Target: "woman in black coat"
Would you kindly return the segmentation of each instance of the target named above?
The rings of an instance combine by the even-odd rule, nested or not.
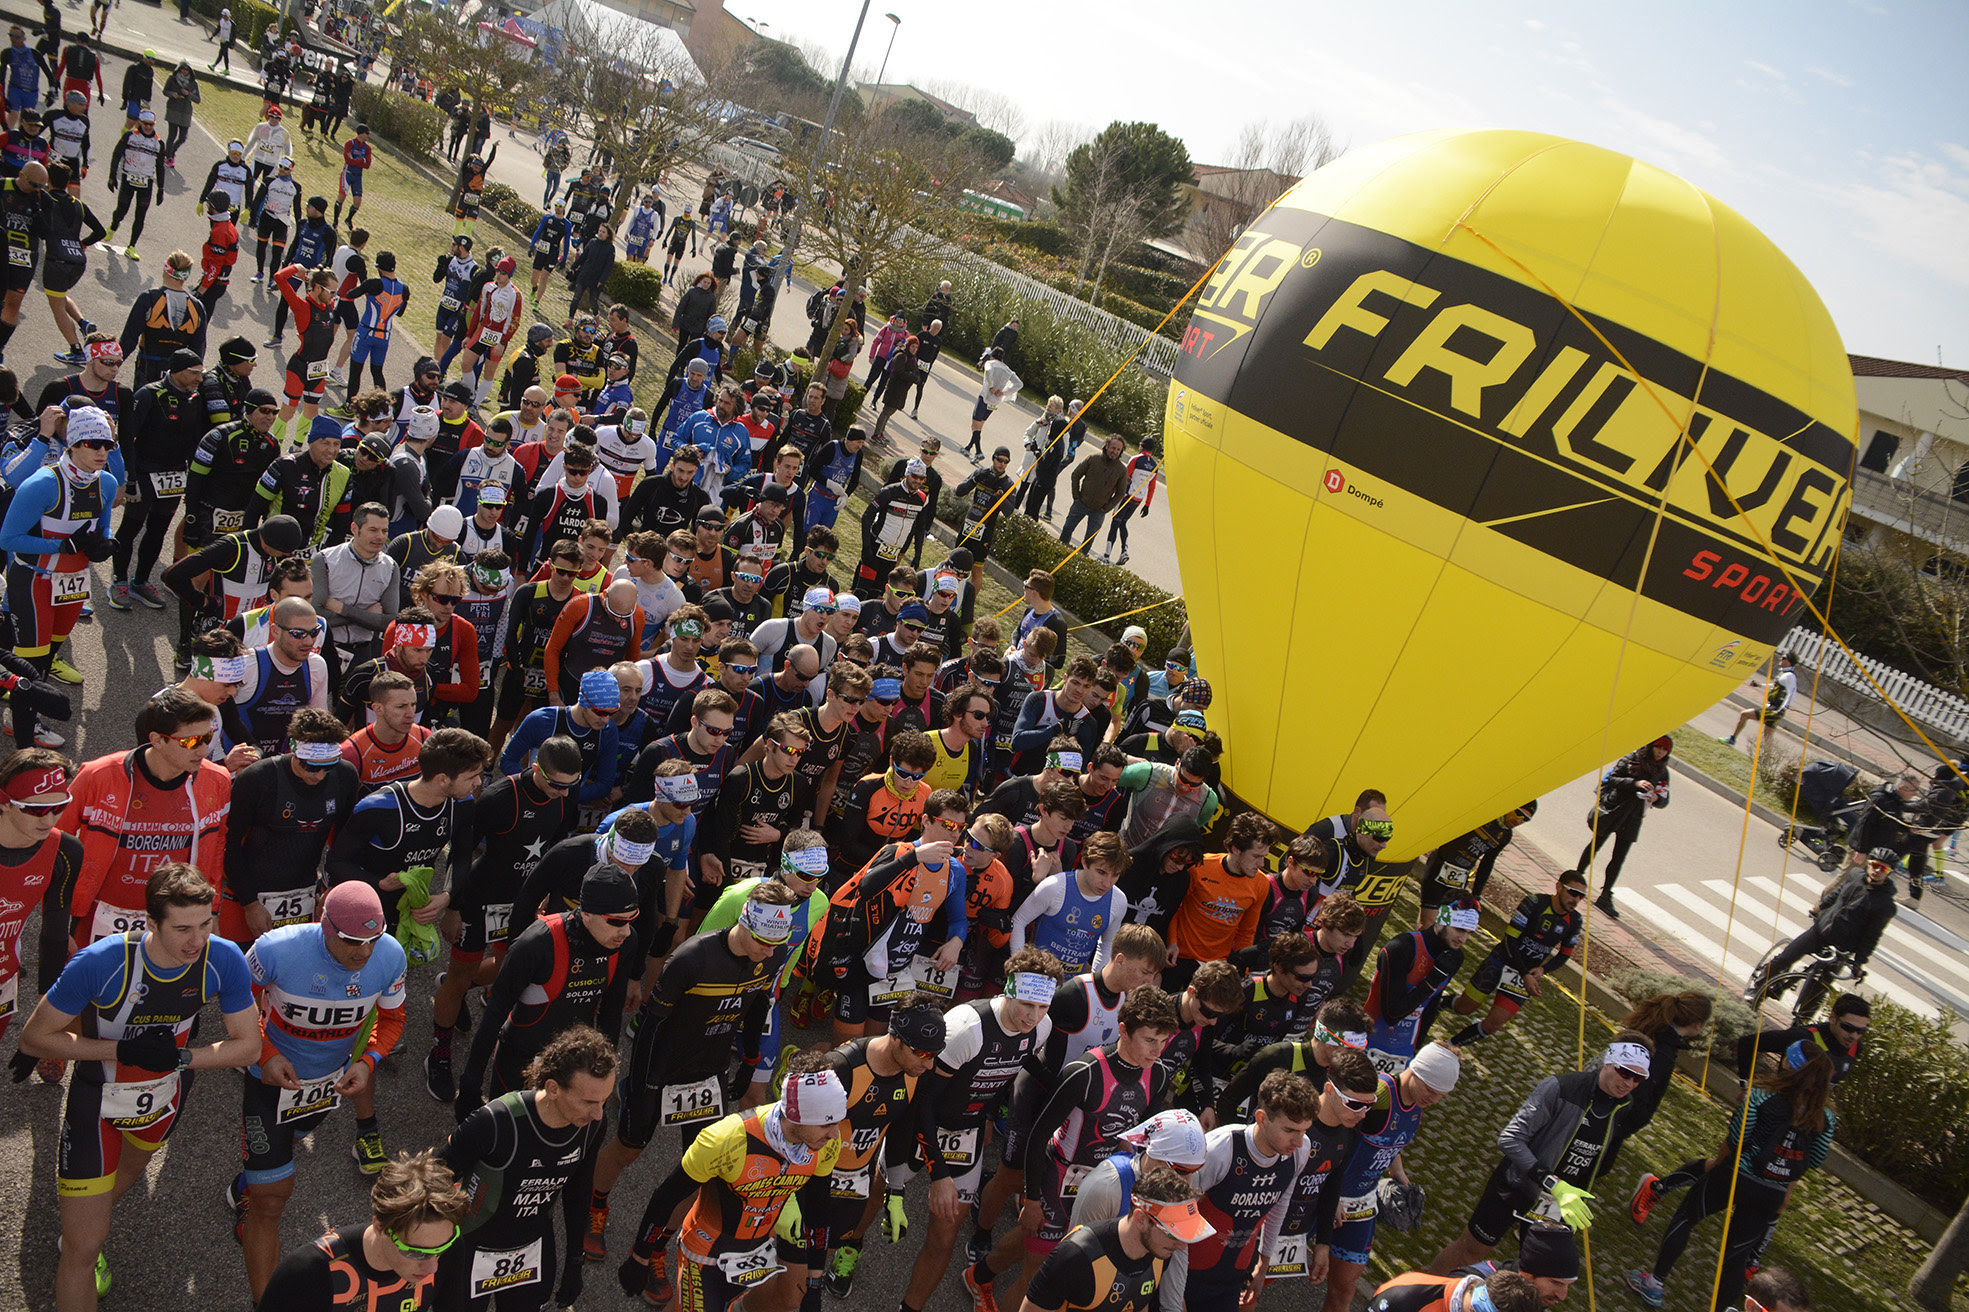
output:
[[[718,297],[716,279],[708,270],[699,274],[679,298],[673,317],[673,326],[677,332],[680,346],[704,334],[706,326],[716,311]]]
[[[602,308],[602,292],[617,262],[617,254],[613,241],[612,226],[604,221],[597,229],[594,238],[585,242],[570,268],[569,275],[573,288],[569,311],[569,317],[579,315],[585,300],[591,312],[599,314]]]
[[[1615,842],[1594,906],[1616,919],[1620,916],[1613,903],[1612,892],[1628,850],[1636,840],[1648,810],[1667,806],[1669,798],[1668,760],[1674,743],[1666,734],[1620,760],[1602,781],[1597,808],[1587,816],[1592,834],[1577,863],[1578,870],[1589,871],[1595,851],[1610,838]]]

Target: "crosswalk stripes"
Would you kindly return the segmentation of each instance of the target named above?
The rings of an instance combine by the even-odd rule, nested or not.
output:
[[[1737,890],[1733,925],[1731,921],[1731,886],[1728,880],[1710,879],[1687,883],[1659,883],[1647,888],[1621,889],[1621,901],[1640,913],[1637,918],[1667,931],[1708,967],[1721,962],[1725,982],[1739,988],[1774,941],[1783,943],[1802,930],[1821,883],[1815,873],[1785,881],[1781,909],[1779,881],[1761,876],[1747,877]],[[1864,987],[1923,1015],[1933,1013],[1935,1002],[1895,977],[1910,977],[1926,983],[1959,979],[1961,967],[1925,941],[1918,932],[1890,923]]]

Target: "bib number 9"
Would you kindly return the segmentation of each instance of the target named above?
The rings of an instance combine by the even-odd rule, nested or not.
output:
[[[144,1081],[114,1082],[104,1086],[100,1104],[100,1115],[116,1129],[140,1129],[153,1124],[175,1111],[179,1084],[179,1075],[175,1071],[158,1078]]]

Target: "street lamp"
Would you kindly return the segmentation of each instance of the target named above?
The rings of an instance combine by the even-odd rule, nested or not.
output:
[[[878,91],[885,82],[886,68],[901,21],[898,15],[892,12],[884,15],[893,25],[890,39],[878,73],[876,84]]]

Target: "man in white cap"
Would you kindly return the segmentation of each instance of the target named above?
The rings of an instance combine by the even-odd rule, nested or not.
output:
[[[1114,1154],[1086,1175],[1073,1199],[1071,1223],[1078,1227],[1127,1215],[1132,1208],[1134,1184],[1145,1174],[1156,1167],[1172,1167],[1185,1176],[1194,1173],[1204,1163],[1206,1132],[1194,1112],[1176,1108],[1158,1113],[1122,1133],[1120,1137],[1130,1150]]]
[[[1419,1051],[1398,1076],[1381,1073],[1375,1105],[1359,1124],[1360,1140],[1351,1153],[1339,1180],[1337,1211],[1330,1244],[1330,1260],[1322,1312],[1351,1312],[1355,1289],[1370,1260],[1384,1175],[1409,1196],[1416,1216],[1420,1215],[1419,1188],[1411,1183],[1401,1155],[1419,1131],[1424,1110],[1441,1102],[1455,1088],[1462,1064],[1455,1050],[1441,1043],[1430,1043]]]
[[[798,613],[792,616],[767,620],[752,631],[750,637],[758,651],[759,663],[764,672],[761,677],[770,677],[779,671],[789,651],[798,646],[812,647],[819,656],[819,670],[824,671],[833,663],[837,648],[836,640],[826,633],[826,620],[835,613],[835,594],[823,585],[807,589],[802,596]]]
[[[1491,1174],[1462,1234],[1439,1252],[1427,1270],[1441,1276],[1485,1259],[1508,1232],[1525,1228],[1520,1217],[1535,1212],[1581,1231],[1592,1223],[1591,1201],[1597,1180],[1613,1160],[1623,1139],[1643,1120],[1632,1096],[1648,1078],[1653,1052],[1652,1042],[1639,1031],[1623,1030],[1615,1034],[1594,1067],[1541,1080],[1503,1128],[1497,1140],[1504,1157]]]
[[[425,566],[438,561],[458,563],[458,541],[464,530],[464,516],[455,506],[440,505],[431,510],[421,527],[414,527],[395,536],[386,548],[386,553],[398,562],[400,575],[407,583],[414,581]]]
[[[1102,1221],[1075,1229],[1045,1258],[1026,1293],[1022,1308],[1043,1312],[1060,1312],[1064,1309],[1099,1309],[1103,1312],[1150,1312],[1158,1306],[1166,1265],[1186,1253],[1189,1246],[1210,1239],[1217,1231],[1202,1213],[1199,1196],[1192,1181],[1170,1167],[1158,1166],[1144,1172],[1133,1191],[1137,1205],[1119,1219]]]
[[[829,1184],[844,1147],[839,1128],[848,1115],[848,1091],[827,1053],[804,1053],[790,1061],[780,1102],[723,1117],[698,1135],[685,1151],[680,1164],[654,1192],[644,1213],[644,1236],[618,1270],[622,1286],[629,1295],[658,1293],[651,1282],[651,1254],[663,1255],[652,1241],[666,1240],[669,1218],[687,1202],[692,1204],[681,1231],[678,1281],[686,1288],[685,1307],[728,1308],[784,1266],[790,1279],[817,1289],[829,1239]],[[801,1223],[788,1246],[801,1256],[785,1263],[774,1230],[788,1207],[797,1208]],[[736,1220],[744,1227],[740,1234],[726,1232]]]

